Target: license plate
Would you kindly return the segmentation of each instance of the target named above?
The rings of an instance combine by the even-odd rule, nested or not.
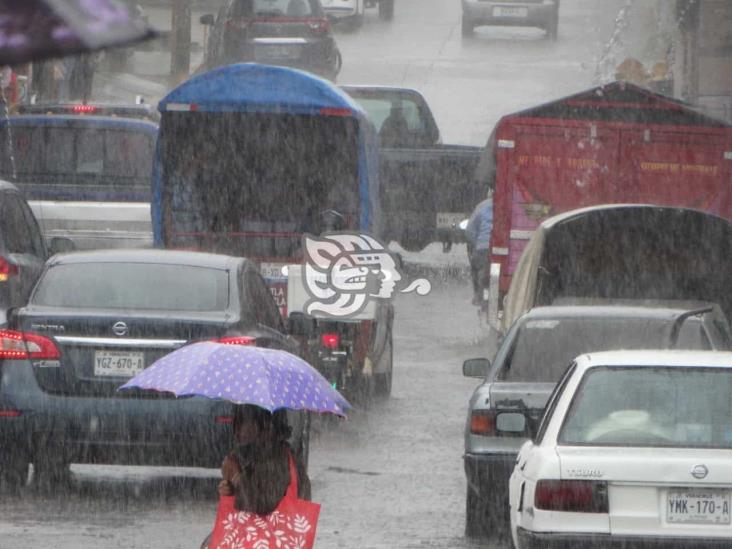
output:
[[[299,57],[299,47],[291,45],[271,45],[257,45],[256,56],[263,59],[291,59]]]
[[[262,277],[267,279],[282,280],[286,280],[287,278],[286,274],[283,272],[283,268],[286,267],[286,263],[269,263],[265,262],[260,264],[260,273]]]
[[[438,212],[436,218],[436,224],[437,228],[452,228],[452,226],[469,217],[467,213],[463,213]]]
[[[528,13],[528,9],[524,7],[493,7],[493,17],[527,17]]]
[[[98,350],[94,354],[94,375],[98,377],[132,377],[144,369],[144,353],[140,352],[135,352]]]
[[[672,523],[723,524],[730,524],[730,495],[728,490],[682,490],[669,492],[667,498],[667,522]]]

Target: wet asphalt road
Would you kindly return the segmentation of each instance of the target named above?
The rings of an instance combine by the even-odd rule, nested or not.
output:
[[[400,296],[397,305],[393,398],[357,412],[346,423],[319,425],[312,443],[310,467],[314,499],[323,504],[318,536],[318,548],[506,547],[500,543],[471,544],[463,538],[465,484],[462,466],[462,434],[467,401],[476,381],[461,377],[462,359],[489,354],[484,329],[469,302],[470,293],[465,279],[436,285],[428,297]],[[360,31],[337,34],[345,62],[338,82],[408,86],[422,90],[434,111],[445,142],[483,144],[500,115],[594,85],[596,66],[612,28],[613,16],[622,0],[563,0],[559,40],[552,44],[536,29],[480,29],[472,40],[462,40],[459,27],[460,9],[458,0],[397,0],[394,22],[380,22],[372,9]],[[215,508],[216,470],[74,466],[73,485],[53,492],[29,488],[20,498],[0,497],[0,549],[51,547],[58,549],[87,548],[196,548],[211,527]]]

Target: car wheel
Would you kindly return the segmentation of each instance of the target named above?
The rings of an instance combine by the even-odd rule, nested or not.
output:
[[[60,451],[47,450],[47,455],[34,460],[33,464],[34,468],[33,476],[31,482],[38,487],[46,489],[53,488],[60,485],[70,484],[71,480],[70,462],[59,457]]]
[[[392,334],[389,333],[388,338],[381,356],[381,360],[386,362],[386,372],[384,373],[375,374],[374,379],[375,386],[374,388],[376,396],[381,397],[389,397],[392,389],[393,365],[393,349]]]
[[[379,17],[383,20],[389,20],[393,19],[394,9],[394,4],[395,0],[379,0]]]
[[[510,534],[508,510],[506,502],[492,497],[482,498],[468,487],[466,495],[466,511],[465,536],[471,538],[484,538],[503,539]]]
[[[463,15],[461,25],[461,32],[463,37],[472,37],[474,34],[474,24],[471,19]]]
[[[27,483],[29,468],[29,460],[24,456],[20,456],[9,453],[3,453],[0,457],[0,492],[15,492],[21,489]]]

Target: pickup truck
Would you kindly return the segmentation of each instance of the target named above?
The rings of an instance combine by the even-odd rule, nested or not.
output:
[[[442,144],[438,127],[426,100],[418,91],[411,89],[377,86],[342,86],[343,90],[365,109],[379,133],[381,203],[383,208],[385,242],[396,241],[406,250],[419,251],[432,241],[447,241],[454,225],[469,216],[476,204],[484,198],[488,187],[474,176],[483,148],[479,147]]]

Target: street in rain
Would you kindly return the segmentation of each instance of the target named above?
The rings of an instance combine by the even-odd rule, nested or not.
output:
[[[0,549],[310,547],[310,520],[316,525],[314,546],[322,549],[596,547],[601,540],[629,547],[723,547],[732,544],[732,293],[732,3],[720,0],[306,0],[40,0],[0,6],[0,188]],[[278,494],[254,494],[258,471],[271,473]],[[246,420],[276,441],[251,442]]]

